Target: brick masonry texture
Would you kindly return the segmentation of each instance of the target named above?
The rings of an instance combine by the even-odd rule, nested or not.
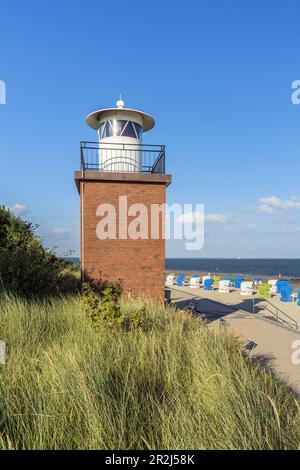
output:
[[[166,202],[166,186],[164,182],[158,183],[106,181],[86,181],[80,180],[81,221],[81,263],[85,278],[94,281],[108,280],[114,282],[121,281],[125,292],[130,292],[136,295],[142,295],[161,300],[164,298],[165,245],[165,240],[162,239],[162,229],[164,222],[164,216],[160,217],[159,239],[110,239],[100,240],[96,234],[96,226],[102,217],[96,215],[97,207],[101,204],[111,204],[116,208],[117,218],[117,234],[118,232],[118,218],[119,196],[127,196],[128,208],[131,204],[142,203],[148,208],[148,232],[150,237],[151,231],[151,204],[162,204]],[[128,217],[128,224],[136,217]]]

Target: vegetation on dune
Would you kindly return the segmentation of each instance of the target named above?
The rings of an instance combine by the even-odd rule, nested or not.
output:
[[[212,331],[203,321],[178,315],[173,309],[157,305],[147,300],[121,299],[120,309],[124,320],[121,324],[103,324],[94,329],[81,306],[80,299],[76,297],[54,298],[40,301],[22,300],[14,296],[2,295],[0,299],[0,336],[8,345],[8,362],[0,367],[0,448],[5,449],[248,449],[285,449],[298,448],[300,441],[300,411],[299,402],[284,385],[277,382],[265,371],[245,358],[235,337],[224,331]],[[123,327],[131,324],[135,312],[142,312],[143,321],[137,323],[135,328]]]
[[[7,348],[7,362],[0,365],[0,449],[297,449],[300,444],[300,403],[286,387],[278,382],[268,373],[245,357],[237,340],[230,332],[210,330],[205,322],[148,300],[121,298],[122,288],[105,281],[96,290],[88,285],[83,286],[83,295],[61,296],[79,287],[78,272],[45,248],[35,232],[35,226],[16,217],[6,209],[0,206],[0,340],[5,341]]]
[[[36,233],[36,226],[13,215],[9,210],[0,205],[0,288],[23,295],[42,295],[75,290],[79,284],[79,280],[78,275],[73,267],[61,259],[57,258],[53,252],[46,249]]]
[[[125,319],[124,315],[121,311],[120,305],[120,301],[122,293],[122,289],[120,285],[115,285],[108,281],[99,283],[97,286],[92,287],[89,283],[83,283],[83,293],[81,301],[81,305],[92,326],[96,328],[104,326],[114,326],[123,324]]]

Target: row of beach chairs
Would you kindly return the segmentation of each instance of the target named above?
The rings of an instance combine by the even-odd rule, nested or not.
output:
[[[300,291],[295,295],[293,286],[289,285],[288,281],[283,280],[271,279],[264,283],[262,279],[255,279],[252,281],[246,281],[242,278],[238,277],[234,278],[230,277],[226,277],[223,279],[219,276],[206,275],[202,277],[196,274],[189,277],[181,273],[177,276],[173,273],[167,274],[166,283],[167,286],[175,286],[173,285],[195,288],[202,288],[205,290],[213,290],[217,289],[220,293],[230,293],[231,288],[239,289],[242,296],[252,296],[256,288],[260,298],[270,298],[272,294],[280,294],[280,300],[284,302],[292,302],[296,300],[298,305],[300,306]]]

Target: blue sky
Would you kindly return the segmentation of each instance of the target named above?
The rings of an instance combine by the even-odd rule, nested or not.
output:
[[[300,218],[299,153],[300,106],[291,102],[292,82],[300,78],[299,29],[300,3],[294,0],[284,2],[227,0],[211,1],[117,1],[15,1],[1,1],[0,56],[0,80],[5,81],[7,89],[7,105],[0,105],[0,147],[1,171],[0,202],[40,226],[39,232],[49,247],[58,246],[59,254],[72,249],[76,255],[79,249],[79,198],[73,179],[73,171],[79,167],[79,140],[96,140],[96,134],[84,124],[86,115],[97,108],[113,106],[121,91],[129,107],[142,109],[154,116],[157,124],[154,130],[144,137],[145,143],[162,143],[167,145],[167,169],[173,176],[173,183],[168,189],[168,203],[204,203],[207,216],[205,244],[201,252],[185,252],[182,242],[167,242],[167,256],[252,257],[299,257]]]

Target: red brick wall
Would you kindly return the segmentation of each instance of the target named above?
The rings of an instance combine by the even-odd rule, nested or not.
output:
[[[150,236],[150,224],[151,204],[165,204],[166,192],[166,185],[162,183],[144,183],[109,181],[80,181],[81,216],[81,266],[85,273],[85,277],[94,280],[109,280],[115,282],[121,281],[125,292],[129,291],[137,295],[141,294],[159,299],[164,299],[165,244],[165,240],[162,239],[162,222],[160,226],[160,239],[152,240]],[[107,203],[114,205],[117,212],[117,234],[118,232],[118,218],[119,196],[127,195],[128,208],[133,203],[142,203],[147,207],[149,215],[148,220],[149,239],[110,239],[100,240],[96,234],[96,225],[102,218],[96,215],[97,208],[100,204]],[[134,217],[128,217],[128,224]]]

